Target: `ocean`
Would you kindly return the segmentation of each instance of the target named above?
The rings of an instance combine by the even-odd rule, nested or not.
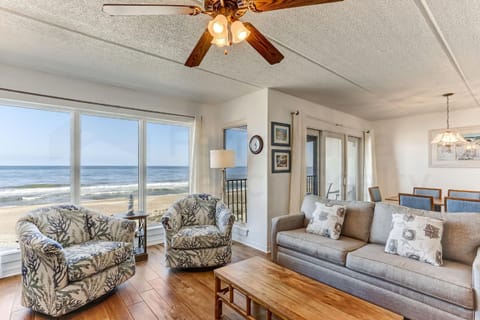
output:
[[[70,166],[0,166],[0,207],[30,205],[54,203],[66,203],[70,201]],[[132,192],[135,196],[138,191],[138,168],[134,166],[81,166],[81,200],[97,200],[119,198],[127,198]],[[155,195],[188,193],[189,168],[178,166],[148,166],[147,171],[147,195]],[[228,179],[246,178],[246,167],[228,169]]]

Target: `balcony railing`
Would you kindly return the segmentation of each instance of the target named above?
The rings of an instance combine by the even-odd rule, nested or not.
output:
[[[315,175],[307,175],[306,184],[306,192],[307,194],[311,194],[318,195],[318,194],[317,185],[318,187],[317,180],[317,176]]]
[[[247,179],[226,179],[226,185],[225,200],[227,205],[231,210],[234,215],[237,223],[238,222],[246,223],[247,219]]]

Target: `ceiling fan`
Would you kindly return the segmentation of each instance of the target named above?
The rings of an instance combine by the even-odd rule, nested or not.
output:
[[[210,47],[212,43],[219,47],[227,47],[235,43],[239,43],[245,40],[261,55],[272,65],[280,62],[285,57],[272,44],[269,40],[250,23],[246,22],[242,23],[239,19],[248,11],[259,13],[261,12],[341,1],[344,0],[202,0],[196,0],[203,3],[203,7],[192,5],[139,4],[103,4],[103,11],[111,16],[122,15],[189,15],[193,16],[201,14],[210,15],[212,19],[185,63],[185,66],[192,67],[199,66]]]

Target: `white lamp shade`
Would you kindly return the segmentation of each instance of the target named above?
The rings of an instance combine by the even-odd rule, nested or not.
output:
[[[235,152],[232,150],[226,150],[220,149],[222,150],[210,150],[210,168],[228,168],[235,167]]]

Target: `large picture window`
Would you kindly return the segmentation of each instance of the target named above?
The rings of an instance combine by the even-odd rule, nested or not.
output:
[[[158,221],[170,204],[189,191],[189,174],[191,119],[182,118],[177,122],[170,119],[168,124],[162,123],[161,113],[137,112],[133,115],[123,114],[119,117],[115,111],[96,113],[88,109],[75,110],[64,108],[0,106],[0,219],[0,249],[7,247],[16,247],[15,224],[20,216],[41,206],[70,203],[79,204],[106,214],[127,212],[129,195],[134,195],[134,211],[145,211],[151,215],[151,222]]]

